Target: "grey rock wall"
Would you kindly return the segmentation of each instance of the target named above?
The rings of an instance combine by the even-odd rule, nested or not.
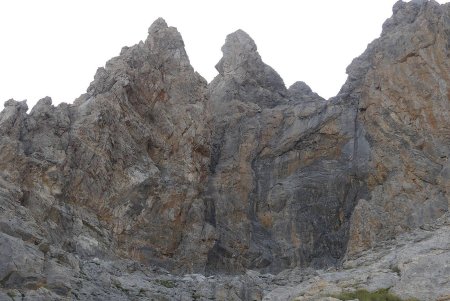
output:
[[[143,297],[158,300],[190,300],[196,294],[220,300],[261,300],[271,280],[290,286],[293,279],[276,280],[267,275],[295,268],[303,269],[339,266],[345,258],[350,261],[384,241],[432,222],[449,210],[449,144],[450,5],[427,1],[399,2],[394,5],[392,17],[385,22],[382,34],[347,69],[348,79],[336,97],[324,100],[301,81],[286,88],[279,74],[263,62],[251,37],[241,30],[228,35],[222,49],[223,57],[216,66],[219,73],[210,84],[192,69],[179,32],[159,18],[149,29],[148,38],[135,46],[123,48],[120,54],[98,69],[90,86],[73,104],[52,105],[51,97],[43,98],[28,114],[26,102],[7,101],[0,117],[0,291],[26,295],[30,300],[67,298],[78,299],[117,299]],[[213,278],[196,276],[184,282],[168,273],[202,273]],[[169,291],[172,281],[178,282],[179,291]],[[223,273],[243,276],[214,278]],[[137,282],[143,291],[133,292]],[[408,287],[407,278],[402,278],[403,287]]]
[[[305,83],[297,82],[287,91],[278,74],[262,62],[252,38],[240,30],[228,36],[222,49],[224,56],[217,66],[219,74],[209,86],[214,122],[211,174],[208,195],[215,217],[214,221],[219,234],[218,240],[209,254],[208,271],[242,271],[249,268],[272,272],[300,265],[322,265],[335,263],[344,254],[348,235],[349,219],[357,199],[365,197],[364,161],[358,167],[356,162],[361,157],[355,154],[355,135],[359,135],[355,122],[356,108],[336,100],[328,102],[313,92]]]

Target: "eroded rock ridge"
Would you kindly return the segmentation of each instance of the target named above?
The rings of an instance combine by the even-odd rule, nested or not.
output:
[[[180,33],[160,19],[154,22],[145,41],[131,47],[124,47],[119,55],[98,69],[90,86],[74,103],[53,106],[50,98],[43,98],[28,114],[26,102],[7,101],[0,117],[0,290],[47,299],[64,297],[87,300],[101,287],[98,298],[134,298],[130,289],[120,290],[131,283],[142,286],[141,298],[161,300],[193,297],[203,286],[206,295],[222,300],[260,300],[274,287],[263,274],[308,267],[316,268],[354,264],[357,257],[383,242],[433,222],[448,212],[450,187],[450,127],[450,5],[427,1],[398,2],[393,7],[393,16],[384,23],[381,37],[369,44],[367,50],[347,67],[348,79],[337,96],[325,101],[301,81],[287,88],[279,75],[262,60],[251,37],[241,29],[228,35],[222,49],[223,57],[216,66],[219,75],[209,84],[191,67]],[[204,276],[195,275],[187,280],[168,276],[167,271],[176,274],[190,273],[246,275],[206,284]],[[152,290],[159,285],[168,289],[175,285],[189,293],[169,294],[164,288],[157,294]],[[154,284],[148,286],[139,284],[143,273]],[[401,286],[395,289],[400,293],[406,291]],[[151,275],[145,273],[152,267]]]

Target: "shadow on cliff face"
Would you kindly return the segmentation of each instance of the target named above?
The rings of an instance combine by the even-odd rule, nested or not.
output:
[[[209,186],[215,202],[219,239],[209,254],[208,271],[238,271],[248,268],[271,272],[295,266],[336,264],[344,255],[352,256],[382,241],[436,219],[448,210],[448,128],[449,60],[450,5],[426,1],[399,2],[394,5],[392,17],[384,23],[382,36],[370,44],[365,52],[347,68],[348,79],[337,96],[327,101],[314,94],[304,83],[297,83],[287,90],[276,72],[263,63],[251,38],[241,30],[228,36],[222,49],[224,56],[217,66],[219,74],[209,85],[214,119],[212,162],[214,167]]]
[[[29,243],[36,252],[37,271],[46,253],[56,257],[73,253],[82,258],[114,258],[118,256],[164,267],[174,272],[240,273],[249,268],[271,273],[297,266],[324,266],[337,263],[346,255],[350,256],[438,217],[448,209],[450,179],[448,121],[450,117],[449,94],[449,6],[425,1],[400,2],[394,6],[394,16],[384,23],[382,36],[348,67],[348,80],[336,97],[326,100],[314,93],[305,83],[299,82],[287,89],[279,75],[262,61],[254,42],[242,29],[229,35],[222,49],[223,57],[217,65],[218,75],[209,85],[190,65],[180,33],[160,19],[151,26],[146,41],[123,49],[120,55],[98,70],[90,87],[73,105],[52,106],[50,97],[43,99],[27,114],[26,103],[9,100],[0,115],[0,234],[22,241],[17,248]]]
[[[220,73],[209,85],[214,124],[210,169],[211,174],[206,195],[214,204],[215,224],[219,237],[213,248],[208,255],[207,272],[239,272],[249,268],[269,272],[277,272],[283,269],[298,266],[324,266],[337,263],[345,253],[349,230],[349,220],[357,200],[367,196],[366,180],[369,151],[362,128],[357,119],[357,103],[348,103],[339,98],[327,101],[311,91],[306,84],[299,82],[287,90],[278,74],[261,60],[254,42],[245,32],[240,30],[228,36],[222,49],[224,56],[216,67]]]

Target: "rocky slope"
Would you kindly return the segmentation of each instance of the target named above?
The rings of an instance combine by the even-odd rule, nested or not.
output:
[[[287,89],[279,75],[262,61],[254,41],[241,29],[227,36],[216,78],[209,84],[191,68],[180,33],[160,19],[152,23],[147,40],[123,51],[98,70],[88,90],[72,104],[51,105],[51,98],[43,98],[28,114],[25,102],[7,101],[0,117],[0,299],[58,300],[63,298],[85,300],[207,300],[285,300],[301,296],[311,299],[345,289],[364,287],[371,289],[388,288],[401,296],[432,300],[448,295],[448,216],[450,177],[448,164],[450,132],[446,122],[450,119],[450,5],[427,1],[398,2],[394,5],[392,17],[385,22],[381,37],[370,44],[365,52],[347,68],[348,80],[336,97],[325,101],[301,81]],[[432,225],[430,235],[420,231],[400,236],[425,224]],[[311,268],[345,268],[335,272]],[[383,241],[396,237],[396,242],[386,245]],[[405,256],[394,256],[400,250]]]
[[[302,268],[288,269],[276,275],[262,273],[248,269],[245,274],[235,275],[218,275],[207,276],[196,274],[174,275],[161,268],[145,266],[134,261],[121,259],[109,260],[95,258],[82,260],[65,252],[46,258],[47,281],[37,286],[32,286],[4,287],[0,291],[0,300],[163,300],[215,300],[312,301],[339,301],[334,296],[359,289],[374,291],[380,289],[387,289],[404,299],[411,298],[415,300],[437,300],[444,301],[450,299],[450,215],[447,214],[430,224],[426,224],[413,232],[400,235],[395,240],[387,241],[368,251],[362,252],[357,258],[345,260],[340,268],[333,268],[314,270],[310,268]],[[24,273],[29,273],[38,267],[29,265],[39,252],[28,246],[19,239],[2,237],[1,243],[9,250],[17,267]],[[11,283],[6,281],[2,285]]]

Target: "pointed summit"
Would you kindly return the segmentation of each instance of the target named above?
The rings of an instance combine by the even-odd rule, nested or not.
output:
[[[226,41],[222,48],[223,56],[216,66],[219,73],[217,80],[223,80],[228,83],[230,90],[244,90],[239,93],[241,100],[250,101],[263,106],[274,106],[286,93],[286,88],[283,81],[277,72],[263,62],[257,50],[257,47],[254,41],[247,33],[242,30],[238,30],[226,36]],[[261,88],[269,92],[264,97],[258,96],[258,92]],[[236,84],[239,86],[232,88],[230,87]],[[228,95],[228,98],[235,97]]]
[[[164,57],[170,57],[176,60],[180,60],[180,66],[189,67],[190,63],[184,47],[184,42],[181,35],[175,27],[169,27],[166,22],[163,18],[157,18],[149,28],[148,32],[148,36],[145,42],[146,46],[150,49],[151,52],[155,52]],[[163,59],[163,61],[167,59]]]
[[[248,53],[248,54],[257,52],[257,47],[253,39],[243,30],[240,29],[232,33],[227,36],[224,46],[222,48],[224,55],[231,49],[236,52],[243,54]]]
[[[167,29],[168,27],[167,23],[166,22],[163,18],[160,17],[152,23],[148,30],[148,34],[151,34],[156,32],[162,29]]]
[[[221,49],[223,53],[223,57],[216,66],[216,68],[220,74],[229,73],[236,69],[240,67],[246,67],[246,65],[259,65],[263,64],[260,56],[257,51],[257,47],[255,43],[251,37],[243,30],[240,29],[228,35],[224,44]]]
[[[175,27],[169,27],[163,18],[159,18],[152,23],[148,30],[148,35],[145,41],[133,46],[122,48],[120,55],[109,60],[104,67],[99,68],[94,76],[94,80],[90,85],[87,92],[91,97],[103,93],[110,91],[114,85],[124,87],[130,86],[134,80],[145,78],[151,74],[154,70],[158,70],[159,75],[163,70],[165,76],[179,76],[185,72],[191,75],[193,70],[184,47],[184,43],[181,35]],[[145,65],[147,68],[140,68]]]

